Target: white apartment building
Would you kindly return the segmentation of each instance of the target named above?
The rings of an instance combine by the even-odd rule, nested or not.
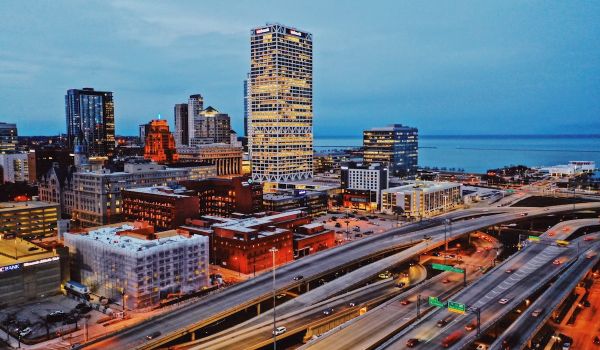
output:
[[[417,181],[406,185],[390,188],[382,191],[382,212],[389,214],[399,214],[411,218],[424,218],[439,214],[454,208],[462,203],[462,199],[461,184],[449,182]]]
[[[0,167],[2,168],[3,178],[3,182],[13,182],[22,181],[26,182],[29,181],[28,154],[24,152],[16,152],[9,151],[0,153]]]
[[[163,299],[197,291],[209,286],[208,259],[209,250],[208,237],[200,235],[190,235],[187,231],[175,230],[154,233],[150,226],[145,226],[140,223],[121,223],[115,225],[102,227],[83,233],[64,233],[64,241],[71,254],[73,278],[88,286],[93,293],[113,299],[130,309],[138,309],[157,305]]]

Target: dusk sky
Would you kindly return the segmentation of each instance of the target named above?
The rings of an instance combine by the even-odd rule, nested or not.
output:
[[[231,115],[235,131],[242,133],[243,106],[242,82],[249,67],[249,29],[270,22],[279,22],[314,34],[314,123],[316,136],[339,135],[359,136],[362,129],[392,123],[401,123],[420,128],[421,134],[581,134],[600,133],[600,2],[594,1],[322,1],[1,1],[0,6],[0,121],[17,123],[20,135],[53,135],[65,132],[64,96],[67,89],[87,87],[114,92],[117,135],[137,135],[137,125],[162,114],[173,128],[173,104],[187,101],[189,94],[202,93],[207,104]]]

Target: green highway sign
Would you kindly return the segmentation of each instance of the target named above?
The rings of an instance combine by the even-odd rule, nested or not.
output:
[[[442,264],[432,263],[432,268],[437,270],[448,271],[458,273],[464,273],[464,270],[459,268],[456,268],[452,266]]]
[[[530,236],[532,235],[528,236],[528,240],[531,241],[540,241],[540,238],[537,236]]]
[[[448,303],[448,311],[464,314],[466,311],[466,306],[467,305],[452,301],[449,300]]]
[[[429,305],[432,306],[441,307],[441,308],[445,307],[444,303],[440,301],[439,301],[438,297],[436,297],[430,296],[428,299]]]

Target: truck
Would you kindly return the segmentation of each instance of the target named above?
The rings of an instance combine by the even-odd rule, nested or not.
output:
[[[455,344],[457,341],[461,339],[462,335],[462,331],[456,331],[448,336],[442,341],[442,345],[444,348],[448,348]]]
[[[67,292],[67,293],[75,295],[83,298],[87,300],[89,300],[89,294],[90,292],[88,287],[80,283],[75,281],[69,280],[64,284],[64,288]]]

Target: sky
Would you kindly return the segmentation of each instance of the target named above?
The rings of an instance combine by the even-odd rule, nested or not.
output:
[[[249,37],[251,28],[276,22],[314,33],[314,132],[316,137],[337,136],[360,136],[362,129],[396,123],[418,127],[424,135],[482,134],[600,134],[600,1],[323,1],[199,1],[93,1],[0,1],[0,121],[17,123],[20,135],[54,135],[65,132],[64,95],[67,89],[88,87],[114,92],[117,135],[137,135],[137,126],[161,115],[173,126],[173,104],[186,102],[189,94],[202,93],[207,104],[231,116],[234,129],[241,134],[243,129],[243,80],[249,68]]]

